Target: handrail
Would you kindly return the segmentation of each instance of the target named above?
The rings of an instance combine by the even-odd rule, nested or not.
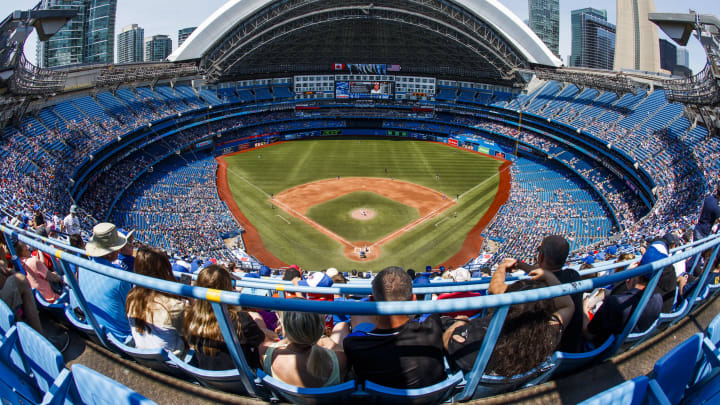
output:
[[[0,225],[0,231],[9,243],[11,236],[51,255],[58,270],[64,277],[76,299],[76,303],[86,315],[88,324],[94,331],[101,343],[112,350],[112,338],[96,318],[84,296],[73,273],[67,263],[75,264],[80,268],[140,286],[190,298],[210,301],[231,358],[239,374],[240,382],[249,395],[258,396],[255,373],[248,365],[229,315],[229,305],[285,311],[296,311],[350,315],[380,315],[444,313],[493,308],[488,329],[478,353],[471,371],[465,374],[466,383],[457,400],[473,398],[482,375],[486,373],[487,365],[494,349],[508,311],[511,305],[553,298],[578,293],[648,273],[653,274],[630,318],[610,349],[603,354],[603,358],[614,355],[621,347],[636,324],[652,294],[664,268],[672,263],[694,257],[694,262],[698,261],[701,251],[713,249],[698,285],[688,299],[689,304],[682,313],[683,317],[690,312],[712,269],[715,257],[720,249],[720,235],[714,235],[701,241],[695,246],[661,260],[616,273],[582,281],[524,291],[449,300],[384,302],[366,301],[318,301],[267,297],[232,291],[221,291],[152,278],[96,263],[69,252],[49,246],[35,235]],[[295,286],[283,284],[273,284],[281,291]],[[270,283],[248,283],[266,288],[271,287]],[[624,262],[602,268],[615,268],[628,264]],[[322,289],[309,289],[316,294]]]
[[[140,286],[187,297],[232,305],[275,310],[289,310],[330,314],[367,315],[417,314],[424,313],[443,313],[482,309],[548,299],[582,292],[611,284],[651,272],[656,272],[675,262],[689,258],[720,244],[720,238],[716,235],[706,239],[701,245],[661,260],[617,273],[582,281],[520,292],[436,301],[364,302],[343,301],[335,302],[300,300],[291,300],[226,291],[220,291],[152,278],[104,266],[57,249],[53,249],[34,239],[18,233],[2,225],[0,229],[4,234],[9,234],[35,248],[91,271]],[[306,290],[318,293],[324,293],[320,288]]]

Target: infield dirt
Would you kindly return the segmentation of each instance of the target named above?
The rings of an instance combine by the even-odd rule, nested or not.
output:
[[[380,256],[376,252],[370,257],[361,258],[355,253],[355,249],[362,249],[367,245],[372,251],[426,221],[434,217],[455,204],[454,201],[441,193],[426,187],[403,181],[378,178],[352,177],[323,180],[301,185],[282,192],[273,198],[273,202],[290,214],[299,218],[344,245],[345,256],[350,260],[359,261],[372,260]],[[371,191],[385,197],[417,209],[420,214],[420,218],[382,238],[378,241],[370,242],[350,241],[336,234],[305,215],[308,209],[314,206],[356,191]]]

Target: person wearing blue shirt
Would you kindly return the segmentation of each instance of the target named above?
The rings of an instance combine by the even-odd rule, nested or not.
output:
[[[80,267],[78,276],[80,289],[92,312],[99,324],[105,327],[108,332],[112,333],[122,341],[132,334],[125,312],[125,304],[127,295],[132,287],[131,283],[120,280]],[[91,260],[96,263],[123,270],[120,266],[114,265],[113,261],[117,260],[120,251],[127,243],[127,238],[118,231],[115,225],[108,223],[99,223],[93,229],[93,235],[86,245],[86,253]]]

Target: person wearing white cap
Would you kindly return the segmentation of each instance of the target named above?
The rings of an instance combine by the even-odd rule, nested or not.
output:
[[[131,283],[123,281],[82,268],[80,268],[78,276],[80,289],[98,322],[122,341],[132,334],[125,312],[125,304],[128,293],[132,287]],[[108,223],[99,223],[94,227],[92,236],[85,246],[86,252],[90,259],[96,263],[122,270],[120,266],[111,263],[118,258],[119,251],[127,244],[127,238],[119,232],[114,224]]]
[[[81,233],[80,226],[80,221],[78,215],[77,216],[78,209],[77,205],[71,205],[69,214],[63,219],[63,228],[64,232],[70,236]]]

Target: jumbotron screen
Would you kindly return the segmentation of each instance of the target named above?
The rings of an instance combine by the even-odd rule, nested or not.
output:
[[[336,83],[336,99],[389,99],[393,98],[393,82],[383,81],[340,81]]]

